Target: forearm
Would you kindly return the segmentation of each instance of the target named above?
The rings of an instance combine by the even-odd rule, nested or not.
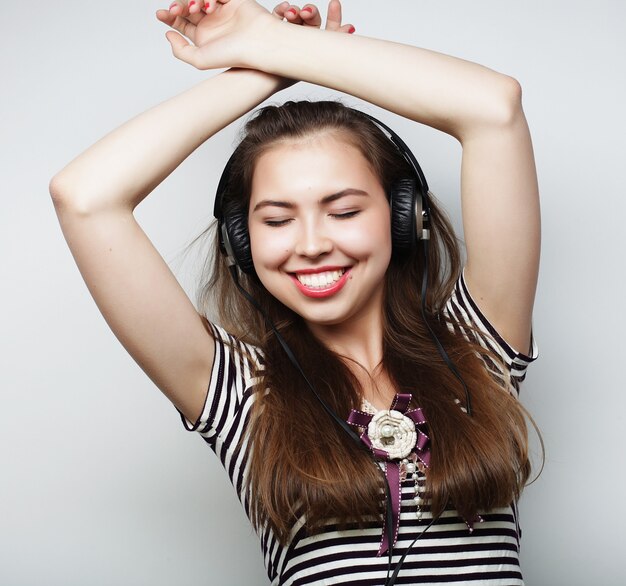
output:
[[[202,82],[188,90],[152,108],[130,120],[101,139],[71,162],[52,179],[50,186],[51,194],[55,200],[78,207],[85,212],[114,207],[126,207],[132,210],[190,154],[210,137],[284,87],[284,80],[255,70],[231,69]]]
[[[519,86],[513,79],[477,64],[432,51],[398,43],[361,36],[330,33],[304,27],[290,27],[278,22],[269,22],[257,40],[259,44],[250,65],[256,69],[313,83],[351,94],[406,117],[446,132],[460,139],[468,128],[509,117],[511,113],[511,107],[518,99]]]

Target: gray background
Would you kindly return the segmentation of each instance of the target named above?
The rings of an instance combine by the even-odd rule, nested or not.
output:
[[[0,56],[4,89],[1,94],[2,205],[0,219],[2,266],[0,456],[0,584],[23,585],[265,584],[257,542],[216,458],[198,437],[183,430],[175,410],[121,347],[100,315],[79,274],[59,228],[47,187],[52,175],[93,142],[134,115],[210,76],[173,59],[164,36],[166,28],[152,15],[159,5],[151,0],[87,2],[69,1],[32,4],[4,3]],[[626,10],[622,1],[386,1],[344,0],[345,21],[355,24],[358,33],[421,46],[473,60],[518,78],[524,90],[524,106],[533,136],[542,196],[544,244],[534,323],[541,359],[531,367],[522,397],[543,431],[547,452],[545,472],[522,499],[523,567],[528,585],[623,584],[624,464],[622,441],[626,400],[621,366],[624,330],[623,198]],[[194,256],[181,257],[181,249],[209,222],[216,182],[235,140],[236,123],[194,152],[135,212],[141,224],[191,295],[194,285]],[[409,143],[421,162],[434,192],[444,201],[459,228],[459,144],[450,137],[371,107]],[[338,95],[307,84],[299,84],[273,100]]]

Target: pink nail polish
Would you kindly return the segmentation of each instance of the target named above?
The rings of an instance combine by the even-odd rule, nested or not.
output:
[[[196,4],[196,1],[195,0],[191,0],[193,1],[189,2],[188,6],[191,7]]]
[[[293,13],[294,17],[296,14],[296,10],[292,8],[286,11],[288,14],[289,12]]]
[[[348,29],[349,34],[353,34],[354,33],[356,29],[352,26]]]
[[[313,10],[311,7],[306,7],[301,10],[301,12],[311,12],[312,14]]]
[[[174,2],[169,6],[169,10],[171,10],[175,7],[177,6],[177,2]]]

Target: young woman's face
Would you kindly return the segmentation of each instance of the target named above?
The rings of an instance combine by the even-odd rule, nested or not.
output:
[[[337,325],[353,319],[380,318],[383,297],[383,280],[391,257],[390,211],[384,189],[359,150],[336,135],[326,133],[307,140],[277,146],[264,153],[257,161],[254,172],[249,213],[249,227],[252,257],[257,274],[268,291],[312,325]]]

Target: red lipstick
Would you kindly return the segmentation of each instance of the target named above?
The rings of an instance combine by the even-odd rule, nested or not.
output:
[[[322,287],[310,288],[301,283],[294,274],[289,274],[290,277],[298,288],[305,296],[313,298],[324,298],[332,296],[342,289],[346,283],[352,268],[347,268],[338,281],[326,287]],[[311,274],[329,271],[332,270],[337,270],[341,267],[319,267],[321,268],[303,270],[297,272],[305,274]]]

